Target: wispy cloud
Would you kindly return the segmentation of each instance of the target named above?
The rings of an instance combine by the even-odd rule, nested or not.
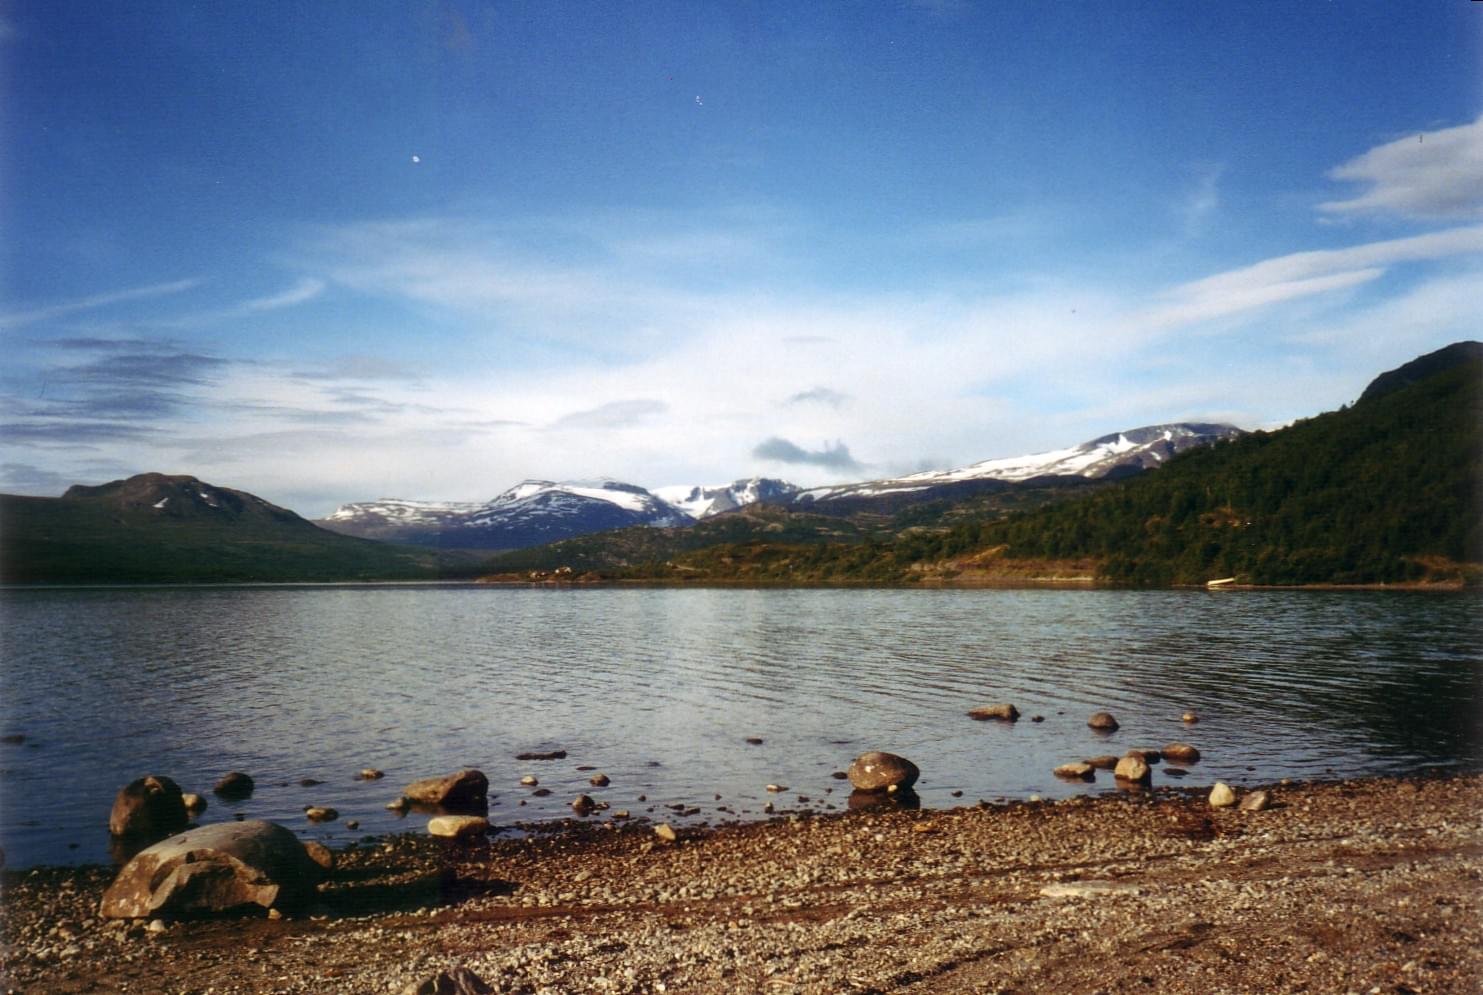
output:
[[[819,403],[836,409],[845,405],[850,399],[849,395],[823,386],[819,386],[808,390],[797,393],[788,398],[788,404]]]
[[[864,467],[852,457],[847,446],[841,441],[827,444],[820,450],[807,450],[788,440],[778,437],[771,437],[758,444],[751,454],[758,459],[788,464],[799,464],[813,466],[837,472],[863,472]]]
[[[12,328],[54,319],[111,305],[176,294],[189,290],[199,285],[199,279],[185,279],[91,296],[53,304],[29,310],[0,315],[0,328]]]
[[[555,420],[551,426],[556,429],[605,429],[630,427],[668,411],[668,405],[661,401],[650,399],[630,399],[611,402],[589,409],[568,414]]]
[[[1362,184],[1368,188],[1355,197],[1319,203],[1319,210],[1333,216],[1388,215],[1427,220],[1461,220],[1483,217],[1483,116],[1469,124],[1410,135],[1376,147],[1330,171],[1330,178]]]

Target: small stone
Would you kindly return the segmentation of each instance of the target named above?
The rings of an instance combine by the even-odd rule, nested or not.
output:
[[[1222,782],[1217,782],[1213,787],[1208,798],[1208,804],[1213,808],[1228,807],[1237,803],[1236,793],[1229,786]]]
[[[535,787],[539,785],[539,781],[534,775],[526,775],[521,778],[519,783],[523,786],[531,787]]]
[[[1109,770],[1115,769],[1120,758],[1114,755],[1101,755],[1084,760],[1084,762],[1096,769]]]
[[[327,872],[333,871],[335,864],[334,853],[325,845],[316,841],[308,841],[303,843],[304,851],[313,861]]]
[[[1243,811],[1260,812],[1270,807],[1272,799],[1269,790],[1259,789],[1248,794],[1241,800],[1239,808]]]
[[[1046,720],[1043,715],[1035,715],[1030,719],[1034,723],[1040,723]]]
[[[596,808],[596,804],[592,798],[585,794],[581,794],[571,802],[571,808],[580,815],[585,815],[590,813]]]
[[[383,778],[385,775],[383,771],[373,768],[364,768],[359,775],[359,779],[366,780],[377,780]]]
[[[556,750],[548,752],[524,752],[516,755],[516,759],[523,761],[543,761],[564,759],[568,756],[566,750]]]
[[[1092,780],[1095,775],[1095,768],[1087,763],[1068,763],[1056,767],[1053,772],[1055,776],[1067,779],[1084,780]]]
[[[744,741],[750,745],[763,745],[765,739],[758,737],[749,737]]]
[[[1177,778],[1182,778],[1188,775],[1189,771],[1176,767],[1166,767],[1162,769],[1162,773],[1167,776]]]
[[[1162,749],[1163,760],[1178,764],[1189,764],[1198,762],[1201,756],[1200,751],[1189,743],[1175,742],[1165,745]]]
[[[830,777],[837,780],[844,780],[848,778],[847,772],[843,771],[835,771],[830,773]]]
[[[155,919],[150,921],[147,927],[147,931],[154,934],[158,934],[166,932],[169,928],[163,920]]]
[[[780,793],[786,791],[787,787],[779,784],[771,783],[766,786],[766,790],[771,793]]]
[[[1020,714],[1016,706],[1010,703],[998,703],[974,708],[967,713],[969,717],[979,721],[994,720],[1013,722],[1018,720]]]
[[[468,815],[443,815],[429,819],[428,830],[430,835],[442,838],[453,839],[471,838],[487,833],[490,827],[488,820],[482,816]]]
[[[345,822],[345,827],[350,830],[357,830],[360,828],[360,824],[358,820],[349,820]]]
[[[667,843],[673,843],[677,841],[677,835],[675,830],[667,823],[660,823],[654,830],[656,836]]]
[[[611,818],[615,820],[625,820],[630,818],[630,814],[629,810],[624,809],[622,810],[617,810],[613,812]]]
[[[1138,756],[1150,765],[1160,762],[1162,759],[1162,754],[1160,750],[1149,748],[1136,748],[1128,751],[1128,755],[1134,755]]]
[[[1194,724],[1198,722],[1199,718],[1197,713],[1192,710],[1184,712],[1181,717],[1181,722],[1188,724]]]
[[[315,822],[332,821],[338,818],[338,811],[330,807],[311,806],[305,809],[305,816],[310,820]]]
[[[1100,711],[1093,714],[1088,721],[1088,726],[1096,730],[1109,732],[1114,731],[1119,728],[1119,724],[1115,718],[1109,713],[1104,711]]]
[[[589,783],[596,787],[605,787],[610,784],[610,780],[607,775],[600,773],[589,778]]]
[[[1147,764],[1140,758],[1133,756],[1125,756],[1119,760],[1114,770],[1115,779],[1132,783],[1145,784],[1151,780],[1151,771]]]
[[[207,801],[202,795],[195,793],[184,793],[182,796],[183,803],[188,814],[193,816],[198,815],[206,810],[207,806]]]
[[[387,810],[403,812],[410,808],[412,801],[405,796],[399,796],[384,806]]]

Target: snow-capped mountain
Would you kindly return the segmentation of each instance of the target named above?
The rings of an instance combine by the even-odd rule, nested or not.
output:
[[[655,488],[652,493],[687,516],[697,520],[759,502],[786,503],[801,489],[796,485],[774,478],[751,477],[727,484],[708,486],[679,485]]]
[[[1242,434],[1242,430],[1230,425],[1203,423],[1177,423],[1143,427],[1107,435],[1073,447],[1017,457],[991,459],[956,469],[918,473],[899,478],[814,488],[797,493],[794,504],[834,501],[845,498],[872,498],[937,490],[947,485],[987,480],[1017,482],[1046,477],[1078,477],[1093,479],[1136,472],[1158,466],[1180,451]]]
[[[599,531],[637,525],[668,527],[692,524],[693,518],[640,487],[611,480],[558,482],[526,480],[486,503],[432,502],[392,499],[346,504],[316,524],[341,533],[392,542],[460,549],[517,549]]]

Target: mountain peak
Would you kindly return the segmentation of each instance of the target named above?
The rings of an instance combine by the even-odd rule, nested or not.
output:
[[[1414,359],[1393,370],[1381,374],[1373,380],[1359,398],[1360,402],[1370,401],[1461,364],[1483,359],[1483,342],[1469,341],[1457,342]]]

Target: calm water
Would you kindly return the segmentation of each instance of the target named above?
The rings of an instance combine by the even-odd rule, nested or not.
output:
[[[692,821],[726,819],[718,804],[755,819],[770,798],[782,809],[844,807],[848,785],[829,776],[867,748],[900,752],[920,764],[922,805],[938,808],[986,799],[1114,790],[1105,772],[1091,785],[1059,783],[1049,772],[1062,762],[1185,738],[1206,755],[1180,782],[1156,769],[1155,784],[1201,785],[1482,766],[1483,602],[1477,595],[1396,593],[809,590],[584,590],[393,586],[0,591],[4,659],[0,734],[24,734],[23,744],[0,744],[0,836],[9,866],[107,860],[107,815],[116,789],[143,773],[162,773],[205,795],[222,772],[242,769],[257,778],[257,793],[239,804],[211,798],[204,823],[243,814],[283,821],[304,835],[339,843],[367,834],[422,827],[425,816],[398,817],[382,808],[409,780],[471,765],[489,774],[495,823],[567,817],[579,791],[644,816],[650,806],[684,802],[703,809]],[[970,706],[1011,700],[1025,716],[1015,725],[967,720]],[[308,803],[337,807],[340,821],[312,827],[301,813]],[[1110,709],[1123,727],[1109,736],[1086,728],[1088,714]],[[566,748],[566,761],[517,762],[519,751]],[[517,781],[530,772],[554,793],[539,799]],[[581,765],[607,773],[612,786],[593,790]],[[355,780],[366,765],[386,770],[385,781]],[[1199,725],[1183,727],[1183,709],[1199,710]],[[769,796],[770,781],[791,790]]]

